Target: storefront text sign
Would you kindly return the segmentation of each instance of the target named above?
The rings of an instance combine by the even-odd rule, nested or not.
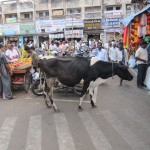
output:
[[[103,18],[105,19],[101,19],[101,28],[103,29],[112,28],[116,28],[120,27],[120,24],[122,23],[120,23],[122,19],[123,18]]]
[[[19,23],[14,23],[12,24],[5,24],[2,26],[2,30],[4,35],[16,35],[20,34],[20,28]]]
[[[62,18],[62,20],[46,20],[36,21],[36,33],[48,33],[52,32],[63,31],[63,30],[65,27],[65,22]]]
[[[87,19],[89,20],[84,20],[84,30],[98,29],[100,29],[100,19]]]
[[[35,34],[35,26],[34,22],[30,22],[26,23],[20,23],[20,34]]]
[[[13,23],[17,22],[17,18],[6,18],[6,23]]]
[[[79,18],[75,18],[71,17],[73,18],[66,18],[66,27],[84,27],[84,24],[83,19]]]

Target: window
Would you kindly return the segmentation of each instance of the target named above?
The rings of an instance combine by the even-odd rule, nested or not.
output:
[[[121,10],[121,7],[119,6],[115,8],[117,9],[115,10]]]
[[[113,11],[113,7],[108,7],[107,6],[106,11]]]
[[[9,18],[13,18],[13,15],[9,15]]]
[[[45,12],[45,15],[48,16],[49,16],[49,12]]]
[[[49,16],[49,12],[39,12],[39,17]]]
[[[44,16],[43,12],[39,12],[39,17],[43,17]]]
[[[131,10],[131,5],[126,5],[126,10]]]
[[[31,16],[28,14],[24,14],[24,18],[29,18]]]

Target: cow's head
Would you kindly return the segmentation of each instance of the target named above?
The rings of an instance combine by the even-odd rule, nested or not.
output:
[[[117,69],[116,73],[121,79],[131,81],[133,79],[133,75],[130,73],[128,69],[129,69],[129,67],[124,65],[122,65],[118,63]]]

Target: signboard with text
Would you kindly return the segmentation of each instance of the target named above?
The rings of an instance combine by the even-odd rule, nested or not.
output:
[[[89,20],[84,20],[84,30],[89,30],[93,29],[96,30],[100,29],[100,19],[87,19]]]
[[[123,18],[104,18],[102,19],[101,20],[101,28],[103,29],[112,28],[116,28],[120,27],[122,19]]]
[[[20,34],[20,28],[19,23],[13,23],[11,24],[5,24],[2,26],[2,30],[4,35],[16,35]]]
[[[34,22],[30,22],[26,23],[20,23],[20,34],[35,34],[35,26]]]
[[[66,27],[84,27],[84,24],[83,19],[79,18],[75,18],[74,17],[70,18],[66,18]]]
[[[44,33],[42,32],[48,33],[52,32],[63,31],[63,30],[65,27],[65,21],[62,19],[58,20],[44,20],[36,21],[36,33]]]

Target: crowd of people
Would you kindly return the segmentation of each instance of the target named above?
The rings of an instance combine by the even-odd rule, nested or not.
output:
[[[9,67],[8,63],[17,61],[20,58],[27,58],[31,56],[33,58],[33,62],[40,54],[45,55],[49,55],[50,53],[55,54],[58,56],[74,56],[76,52],[77,51],[86,50],[84,49],[89,50],[89,57],[95,57],[102,61],[111,62],[115,63],[116,62],[133,67],[137,66],[138,71],[137,80],[137,87],[143,89],[146,85],[150,90],[150,42],[149,44],[143,41],[139,46],[139,47],[134,55],[129,56],[129,52],[128,50],[124,48],[124,43],[120,40],[118,41],[112,40],[107,43],[103,43],[102,40],[98,39],[98,40],[91,39],[89,42],[73,40],[69,42],[65,41],[51,41],[49,45],[46,46],[46,47],[41,44],[42,48],[36,48],[31,45],[25,43],[25,45],[21,47],[16,47],[14,43],[4,46],[0,43],[0,96],[4,99],[13,99],[13,96],[11,90],[11,75],[12,73],[10,68]],[[121,81],[120,84],[122,83]]]

